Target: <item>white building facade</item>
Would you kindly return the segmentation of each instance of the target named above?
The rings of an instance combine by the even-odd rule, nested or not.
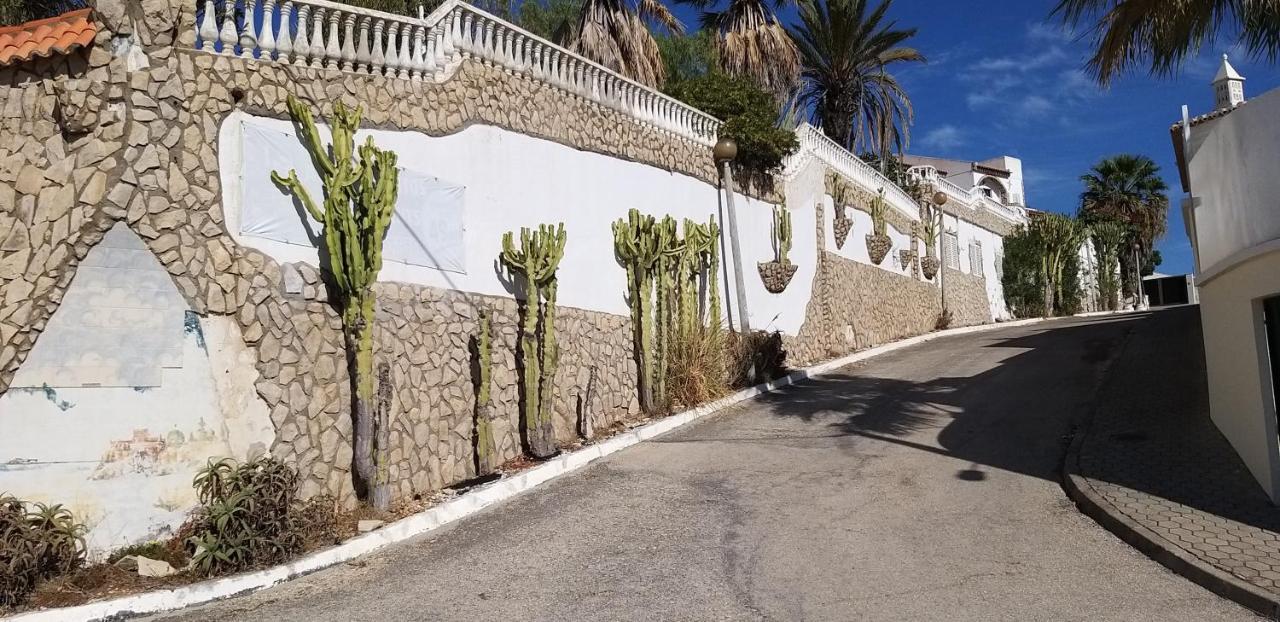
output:
[[[1209,385],[1211,418],[1273,501],[1280,501],[1280,447],[1277,441],[1276,402],[1280,336],[1280,215],[1274,204],[1280,193],[1280,117],[1280,89],[1244,102],[1243,79],[1225,58],[1214,81],[1215,111],[1190,119],[1184,106],[1183,121],[1173,126],[1172,136],[1185,194],[1182,204],[1186,232],[1193,248]]]

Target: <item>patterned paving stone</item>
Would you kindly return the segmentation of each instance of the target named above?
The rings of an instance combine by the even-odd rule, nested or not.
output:
[[[1156,321],[1139,323],[1127,346],[1127,352],[1116,360],[1098,400],[1099,407],[1080,454],[1080,468],[1090,485],[1116,509],[1164,539],[1210,565],[1280,596],[1280,508],[1275,507],[1210,420],[1198,307],[1159,312]]]

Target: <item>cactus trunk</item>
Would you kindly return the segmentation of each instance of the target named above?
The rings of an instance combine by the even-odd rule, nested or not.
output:
[[[504,235],[501,260],[512,272],[522,274],[525,280],[525,290],[520,345],[518,352],[523,376],[524,397],[523,402],[524,438],[527,452],[537,458],[548,458],[556,453],[553,419],[555,370],[558,360],[558,346],[555,339],[556,270],[562,257],[566,238],[563,223],[555,229],[543,224],[535,231],[521,229],[521,248],[515,248],[511,232]]]
[[[538,413],[534,423],[534,429],[530,430],[530,443],[536,455],[548,456],[556,452],[554,424],[553,426],[556,391],[555,377],[558,365],[559,352],[555,329],[557,283],[553,279],[544,288],[544,301],[542,315],[541,371],[539,405]]]
[[[357,494],[380,510],[388,509],[390,499],[385,441],[375,443],[375,433],[386,430],[388,422],[375,423],[373,331],[376,299],[372,289],[382,265],[382,245],[396,201],[398,184],[395,153],[376,148],[371,137],[358,148],[353,137],[360,124],[363,111],[335,103],[331,124],[332,144],[324,145],[309,109],[290,94],[286,102],[292,118],[301,128],[301,135],[323,184],[323,210],[291,169],[287,177],[272,171],[272,181],[294,194],[310,216],[322,225],[324,267],[334,286],[329,289],[333,303],[341,315],[351,377],[354,438],[353,447],[353,478]],[[384,419],[389,419],[390,399],[378,406]]]
[[[478,375],[476,393],[474,448],[476,459],[476,477],[484,477],[493,473],[499,465],[492,430],[492,419],[490,397],[490,389],[492,370],[491,322],[488,313],[482,312],[479,317],[479,332],[476,341]]]

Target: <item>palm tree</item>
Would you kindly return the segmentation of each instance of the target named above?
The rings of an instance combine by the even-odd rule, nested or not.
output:
[[[683,33],[683,25],[660,0],[635,0],[635,6],[628,0],[586,0],[583,4],[576,24],[562,43],[574,51],[647,86],[657,88],[665,82],[665,70],[660,49],[649,29],[647,20],[658,24],[673,32]]]
[[[1086,188],[1081,195],[1080,218],[1090,225],[1110,219],[1121,223],[1127,227],[1126,249],[1136,249],[1138,257],[1134,257],[1132,252],[1120,252],[1119,257],[1127,292],[1135,292],[1137,280],[1129,273],[1152,255],[1155,241],[1166,232],[1169,202],[1166,183],[1159,175],[1159,166],[1148,156],[1124,154],[1104,159],[1093,167],[1090,172],[1080,177]]]
[[[748,77],[764,90],[774,94],[779,101],[785,100],[798,83],[800,76],[800,64],[798,52],[795,45],[774,13],[793,0],[729,0],[724,10],[712,10],[720,0],[678,0],[702,9],[700,20],[703,30],[714,32],[719,69],[731,75]]]
[[[1168,75],[1204,46],[1213,44],[1222,30],[1239,33],[1239,40],[1251,54],[1274,61],[1280,51],[1280,3],[1270,0],[1060,0],[1053,13],[1072,27],[1084,26],[1094,37],[1096,49],[1088,64],[1090,71],[1099,82],[1105,85],[1134,65],[1149,63],[1151,74]]]
[[[915,35],[917,29],[895,29],[896,22],[883,23],[892,0],[885,0],[868,13],[868,0],[801,0],[799,13],[800,24],[788,30],[800,53],[802,84],[799,96],[802,103],[812,108],[812,115],[827,135],[851,151],[870,150],[884,155],[890,142],[901,152],[909,141],[909,126],[913,119],[911,101],[902,86],[887,70],[896,63],[926,61],[916,49],[900,45]]]

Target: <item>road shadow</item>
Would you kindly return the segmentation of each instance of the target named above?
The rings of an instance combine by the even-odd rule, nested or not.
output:
[[[1086,416],[1103,365],[1116,353],[1126,333],[1145,316],[1136,315],[1092,320],[1064,320],[1017,331],[1013,336],[983,338],[984,356],[963,356],[975,337],[944,338],[912,349],[885,355],[860,368],[847,368],[759,398],[771,416],[824,426],[826,434],[864,437],[963,460],[973,465],[990,467],[1056,481],[1066,436]],[[979,483],[987,479],[978,467],[958,470],[956,479]],[[926,357],[933,367],[910,363],[915,357]]]

